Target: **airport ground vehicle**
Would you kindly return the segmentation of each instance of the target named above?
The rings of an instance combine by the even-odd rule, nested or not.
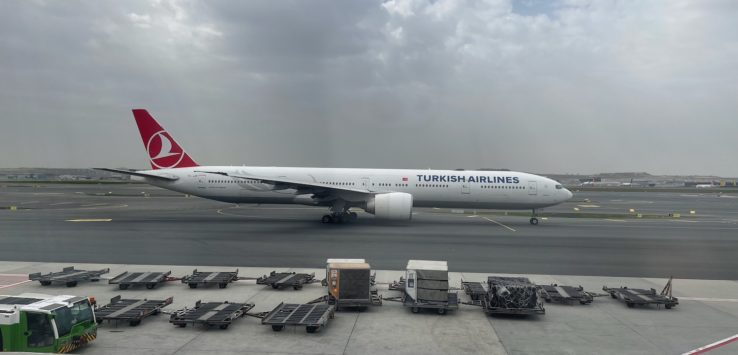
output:
[[[31,293],[27,293],[16,296],[0,296],[0,351],[55,353],[65,353],[70,352],[96,339],[97,335],[97,326],[93,309],[88,298],[66,295],[55,296]]]
[[[406,268],[405,281],[405,285],[402,299],[404,307],[410,307],[413,313],[418,313],[420,309],[434,309],[439,314],[444,314],[449,310],[458,309],[458,298],[456,292],[449,292],[448,267],[446,261],[413,260],[409,260]]]

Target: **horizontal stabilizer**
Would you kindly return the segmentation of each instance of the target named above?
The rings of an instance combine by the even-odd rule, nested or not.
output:
[[[146,173],[133,170],[116,169],[108,168],[94,168],[95,170],[99,170],[117,173],[130,175],[135,176],[155,179],[167,181],[174,181],[179,178],[172,176],[165,176],[157,175],[150,173]]]

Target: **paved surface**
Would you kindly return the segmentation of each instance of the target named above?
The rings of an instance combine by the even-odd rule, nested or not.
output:
[[[534,317],[488,317],[478,307],[462,305],[459,310],[442,316],[431,313],[413,314],[399,303],[385,301],[381,307],[373,307],[363,312],[338,312],[326,328],[315,334],[307,334],[304,328],[289,327],[281,332],[274,332],[254,318],[238,319],[226,330],[197,327],[178,328],[168,323],[168,314],[146,318],[139,327],[101,325],[96,342],[78,352],[85,354],[386,354],[679,354],[736,334],[738,321],[738,282],[729,281],[674,280],[674,295],[680,298],[680,304],[671,310],[649,307],[632,309],[609,297],[598,297],[590,306],[546,304],[546,315]],[[253,312],[269,311],[282,301],[301,303],[322,296],[326,291],[319,283],[307,285],[301,290],[275,290],[267,286],[255,285],[255,281],[237,281],[226,288],[192,289],[178,282],[169,282],[154,289],[134,288],[123,291],[101,279],[95,283],[80,283],[78,287],[51,286],[43,287],[37,281],[0,287],[0,294],[15,295],[26,292],[95,296],[100,304],[119,294],[126,298],[162,299],[173,296],[174,304],[164,309],[170,311],[193,305],[197,300],[212,301],[251,302],[256,304]],[[581,285],[588,291],[599,292],[603,285],[661,289],[667,280],[660,279],[568,276],[528,275],[533,282]],[[173,271],[172,276],[184,276],[196,267],[200,270],[225,271],[230,268],[190,266],[76,264],[80,268],[91,270],[110,267],[111,273],[102,277],[112,277],[124,271]],[[68,264],[16,262],[0,262],[0,274],[23,278],[27,273],[57,271]],[[377,271],[378,288],[383,296],[397,296],[397,292],[387,290],[387,284],[403,274],[398,271]],[[465,273],[451,272],[451,286],[459,286],[460,280],[483,281],[489,273]],[[257,277],[270,272],[273,268],[249,268],[241,266],[239,275]],[[738,343],[731,343],[709,354],[738,354]],[[321,279],[325,269],[296,269],[276,268],[281,271],[314,272]]]
[[[482,215],[473,216],[430,209],[418,210],[410,224],[384,224],[363,213],[358,222],[344,225],[324,225],[318,222],[324,209],[295,206],[235,206],[182,195],[144,185],[24,185],[0,184],[0,207],[17,206],[19,210],[0,209],[0,260],[78,263],[82,262],[190,265],[253,266],[278,265],[289,267],[319,268],[327,257],[363,257],[380,269],[401,269],[408,259],[448,260],[455,270],[472,272],[482,270],[506,273],[648,277],[738,280],[738,199],[733,195],[718,195],[712,191],[702,194],[587,192],[577,193],[572,201],[547,211],[569,212],[626,213],[631,208],[646,214],[680,213],[682,218],[663,219],[575,218],[550,218],[532,227],[524,217]]]

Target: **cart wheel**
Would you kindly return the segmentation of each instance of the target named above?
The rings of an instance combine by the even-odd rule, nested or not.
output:
[[[130,326],[138,326],[141,322],[140,318],[139,320],[131,320],[129,323]]]
[[[307,326],[306,329],[307,333],[315,333],[317,331],[318,327],[316,326]]]
[[[230,324],[223,324],[218,327],[221,329],[227,329],[229,325]]]
[[[445,315],[446,313],[446,309],[442,308],[439,308],[437,311],[438,314],[441,315]]]
[[[188,284],[190,288],[194,289],[198,287],[199,286],[195,283],[191,283],[189,284]]]
[[[611,298],[616,299],[617,298],[615,294],[614,293],[610,293]]]
[[[219,283],[219,285],[218,285],[220,289],[223,289],[227,287],[229,285],[226,283]]]
[[[551,299],[550,298],[546,298],[544,299],[546,303],[550,303],[551,301]]]
[[[182,323],[180,324],[176,324],[181,328],[182,328],[186,327],[186,323]]]
[[[119,284],[119,286],[118,286],[120,290],[125,290],[129,288],[129,285],[127,284]]]
[[[282,330],[284,326],[280,325],[272,325],[272,330],[276,332],[280,331]]]
[[[153,289],[158,285],[155,283],[150,283],[146,285],[146,288],[149,289]]]
[[[273,289],[277,289],[280,287],[276,284],[272,284],[271,286]]]
[[[40,284],[43,286],[47,286],[51,285],[52,282],[50,281],[40,281]]]
[[[419,312],[419,308],[417,307],[412,307],[411,309],[412,313],[417,313]]]
[[[627,302],[626,304],[629,308],[633,308],[635,305],[635,304],[631,302]]]
[[[297,285],[293,286],[294,291],[295,290],[299,290],[302,289],[302,286],[300,285]]]
[[[672,305],[670,304],[665,304],[665,308],[667,309],[671,309],[672,307]]]
[[[66,282],[66,287],[73,287],[77,286],[77,281],[69,281],[71,282]]]
[[[581,300],[578,302],[582,305],[585,305],[589,302],[582,300]]]

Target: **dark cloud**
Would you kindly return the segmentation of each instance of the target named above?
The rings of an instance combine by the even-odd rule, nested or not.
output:
[[[0,1],[0,105],[3,109],[0,133],[0,167],[39,166],[66,167],[115,166],[146,167],[145,158],[129,109],[147,107],[201,163],[354,167],[501,167],[540,172],[592,172],[634,170],[661,173],[700,173],[738,176],[733,154],[738,146],[735,94],[738,90],[736,2],[710,1],[690,3],[650,1],[421,1],[168,1]]]

